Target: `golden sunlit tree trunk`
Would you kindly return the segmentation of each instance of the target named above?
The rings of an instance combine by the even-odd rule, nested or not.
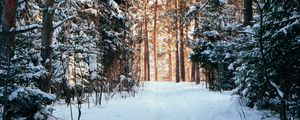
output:
[[[154,57],[154,73],[155,81],[159,80],[158,79],[158,76],[157,71],[158,73],[157,68],[157,14],[158,10],[157,9],[158,5],[157,0],[155,0],[154,16],[154,22],[153,37],[153,41]]]
[[[169,26],[168,31],[168,37],[169,35],[168,40],[168,65],[169,63],[168,68],[168,80],[171,81],[172,81],[173,74],[172,69],[173,71],[172,62],[173,62],[172,57],[172,40],[171,29]],[[167,8],[168,11],[170,8],[172,8],[171,3],[170,5],[170,0],[167,0],[166,4]]]
[[[172,69],[173,69],[172,64],[173,60],[172,59],[172,40],[171,35],[168,40],[168,50],[169,48],[168,53],[168,65],[169,63],[168,68],[169,68],[168,73],[168,78],[171,82],[173,76]]]
[[[142,78],[143,74],[143,70],[142,72],[143,68],[142,65],[144,61],[142,60],[142,56],[144,56],[144,53],[141,51],[139,51],[138,59],[139,59],[137,63],[139,63],[138,68],[140,72],[139,73],[139,74],[136,79],[140,79],[138,80],[144,79],[144,80],[146,79]],[[142,19],[140,22],[140,31],[139,32],[141,41],[145,40],[143,38],[143,24],[144,20]],[[139,47],[140,50],[142,50],[143,44],[140,44]],[[143,10],[142,12],[139,14],[143,14]]]
[[[186,71],[185,71],[187,75],[186,76],[186,81],[189,82],[187,81],[191,82],[191,76],[188,74],[191,73],[191,68],[190,70],[191,66],[190,62],[187,57],[183,58],[185,59],[185,67]],[[186,38],[185,36],[185,42],[189,40],[189,33],[188,35],[189,28],[189,24],[188,24],[184,27],[186,27],[185,31],[186,35],[185,33]],[[190,51],[186,49],[184,52],[184,56],[188,56]]]
[[[144,80],[149,81],[150,81],[150,73],[149,58],[149,50],[148,35],[148,25],[147,10],[147,6],[148,0],[144,0],[143,3],[144,1],[144,27],[145,25],[144,30]]]

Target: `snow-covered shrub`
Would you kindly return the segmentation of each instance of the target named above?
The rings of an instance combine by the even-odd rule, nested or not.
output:
[[[7,109],[6,113],[6,117],[10,119],[14,119],[23,118],[35,120],[47,120],[47,117],[51,116],[51,109],[46,107],[46,106],[51,104],[57,99],[54,95],[47,93],[35,88],[27,87],[15,86],[7,90],[8,94],[7,99],[4,98],[4,96],[1,96],[1,102],[4,102],[6,99],[6,105]],[[5,91],[1,88],[1,92]]]

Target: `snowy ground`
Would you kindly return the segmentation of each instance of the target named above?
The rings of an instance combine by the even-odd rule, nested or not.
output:
[[[82,108],[82,120],[152,120],[259,120],[266,117],[266,113],[259,111],[239,106],[237,101],[235,100],[227,93],[212,92],[207,90],[201,85],[195,85],[192,83],[183,83],[175,84],[177,83],[153,82],[147,82],[141,93],[137,97],[122,99],[124,98],[116,98],[112,100],[104,102],[104,104],[100,106],[93,105],[88,109],[86,103]],[[71,120],[69,107],[64,104],[57,104],[53,106],[56,109],[53,114],[64,120]],[[77,111],[73,106],[74,119],[77,119]],[[277,120],[274,118],[266,118],[269,120]]]

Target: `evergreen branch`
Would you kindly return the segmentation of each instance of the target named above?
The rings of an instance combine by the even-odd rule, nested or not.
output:
[[[70,19],[74,18],[76,16],[70,16],[68,17],[62,21],[58,22],[57,25],[53,25],[55,26],[51,29],[53,30],[57,28],[62,25],[64,24],[62,23],[64,23]]]
[[[198,10],[196,10],[190,14],[186,14],[185,17],[186,19],[184,23],[183,24],[184,26],[189,24],[193,18],[194,19],[196,16],[195,15],[199,13],[204,7],[205,9],[205,7],[209,2],[209,0],[207,0],[201,7],[197,6],[196,5],[197,9]],[[191,16],[192,16],[191,19],[187,19]]]
[[[10,30],[10,33],[17,34],[26,32],[41,28],[42,28],[42,26],[38,24],[33,24],[29,25],[23,26],[16,28],[14,28]]]

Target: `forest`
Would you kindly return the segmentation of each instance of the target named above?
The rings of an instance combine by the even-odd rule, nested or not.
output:
[[[201,86],[212,94],[227,92],[236,97],[240,105],[250,109],[271,111],[277,120],[300,120],[300,2],[296,0],[0,0],[0,115],[2,120],[63,120],[52,113],[61,102],[70,109],[71,119],[84,119],[85,112],[82,108],[86,105],[106,106],[107,102],[111,100],[114,105],[114,99],[119,97],[128,101],[154,89],[165,90],[172,89],[175,95],[177,89],[184,90],[194,90],[196,86]],[[238,110],[239,119],[246,120],[244,110]],[[195,94],[193,98],[201,99]],[[161,117],[157,120],[166,120]],[[191,88],[184,85],[195,86]],[[194,118],[199,120],[204,118]]]

